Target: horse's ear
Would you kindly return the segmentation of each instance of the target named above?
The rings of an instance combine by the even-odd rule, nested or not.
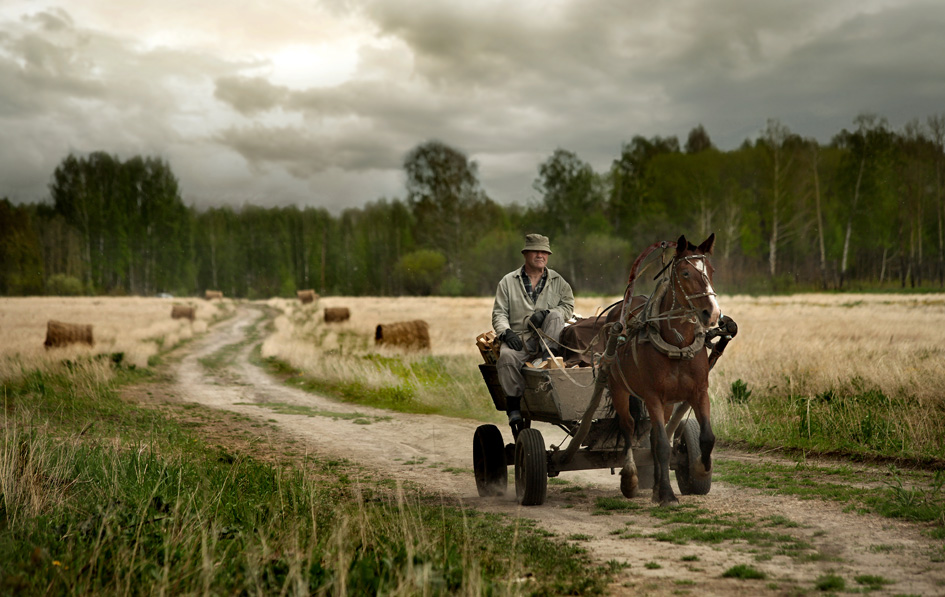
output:
[[[710,235],[698,248],[699,251],[704,254],[711,254],[714,246],[715,238],[715,234],[711,233]]]
[[[676,256],[679,257],[687,250],[689,244],[685,236],[686,235],[681,235],[677,241],[676,246]]]

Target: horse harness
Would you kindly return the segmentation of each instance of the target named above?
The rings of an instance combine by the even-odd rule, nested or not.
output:
[[[638,364],[637,349],[640,343],[648,342],[658,351],[675,360],[691,360],[705,347],[706,329],[694,315],[697,310],[691,301],[695,299],[715,295],[708,277],[705,255],[692,255],[680,258],[674,257],[657,276],[669,269],[668,275],[663,276],[654,292],[647,300],[642,310],[635,316],[628,315],[625,324],[626,333],[617,346],[629,343],[634,363]],[[693,342],[683,348],[665,340],[660,333],[659,322],[690,318],[697,327]],[[679,280],[678,266],[679,262],[691,262],[701,259],[702,263],[693,267],[703,276],[707,291],[695,294],[686,294]],[[673,293],[673,303],[669,311],[662,313],[658,312],[665,293],[677,284],[682,291],[686,305],[677,305],[677,295]],[[621,350],[617,350],[615,365],[620,378],[630,394],[636,396],[619,364]],[[679,341],[683,341],[682,335],[671,327]]]

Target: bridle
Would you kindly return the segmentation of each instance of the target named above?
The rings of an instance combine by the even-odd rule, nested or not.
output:
[[[674,257],[671,263],[670,281],[673,286],[679,288],[682,292],[688,307],[685,312],[687,316],[699,311],[692,302],[695,299],[718,295],[714,291],[708,273],[709,266],[705,259],[705,254],[699,254],[679,258]],[[685,289],[679,277],[678,264],[681,262],[691,263],[694,261],[701,261],[700,264],[691,266],[701,275],[706,291],[705,292],[694,294],[686,294]],[[671,312],[676,308],[676,294],[674,291]]]
[[[648,300],[638,317],[642,316],[645,323],[689,318],[698,312],[698,308],[694,305],[693,300],[710,296],[717,296],[712,287],[708,274],[708,265],[703,254],[697,254],[684,257],[675,257],[657,274],[657,278],[662,276],[662,280],[657,283],[657,290]],[[701,275],[706,291],[690,294],[686,293],[679,274],[679,264],[683,262],[690,263],[701,260],[701,264],[693,265],[693,269]],[[659,304],[667,290],[679,288],[684,304],[677,303],[677,292],[672,291],[672,304],[667,311],[659,313]],[[625,326],[635,327],[632,320],[636,318],[630,314],[625,321]],[[670,273],[663,276],[668,268]]]

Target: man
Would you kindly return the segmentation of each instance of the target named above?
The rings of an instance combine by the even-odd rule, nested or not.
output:
[[[524,265],[504,276],[498,285],[492,315],[493,328],[501,344],[497,367],[498,378],[506,397],[506,409],[513,432],[517,432],[522,422],[520,406],[524,388],[524,381],[521,369],[526,361],[537,358],[543,361],[553,357],[546,348],[554,350],[565,323],[573,314],[574,302],[572,289],[562,276],[547,267],[548,257],[552,254],[548,237],[538,234],[527,234],[523,250]]]

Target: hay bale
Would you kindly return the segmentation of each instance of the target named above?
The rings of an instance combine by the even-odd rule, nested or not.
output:
[[[395,346],[413,349],[430,349],[429,324],[422,320],[414,320],[412,321],[398,322],[387,324],[379,324],[376,328],[375,345]]]
[[[195,308],[191,306],[177,305],[173,305],[171,315],[172,319],[188,319],[193,322],[195,318]]]
[[[212,290],[205,290],[205,300],[222,299],[223,297],[222,291]]]
[[[297,296],[302,304],[306,304],[313,303],[319,296],[312,290],[302,290],[297,292]]]
[[[58,347],[62,347],[77,343],[83,343],[93,347],[93,326],[89,324],[75,324],[62,322],[54,320],[49,320],[47,324],[47,335],[44,344],[46,349]]]
[[[350,317],[350,310],[346,307],[326,307],[324,311],[324,320],[326,323],[347,321]]]

